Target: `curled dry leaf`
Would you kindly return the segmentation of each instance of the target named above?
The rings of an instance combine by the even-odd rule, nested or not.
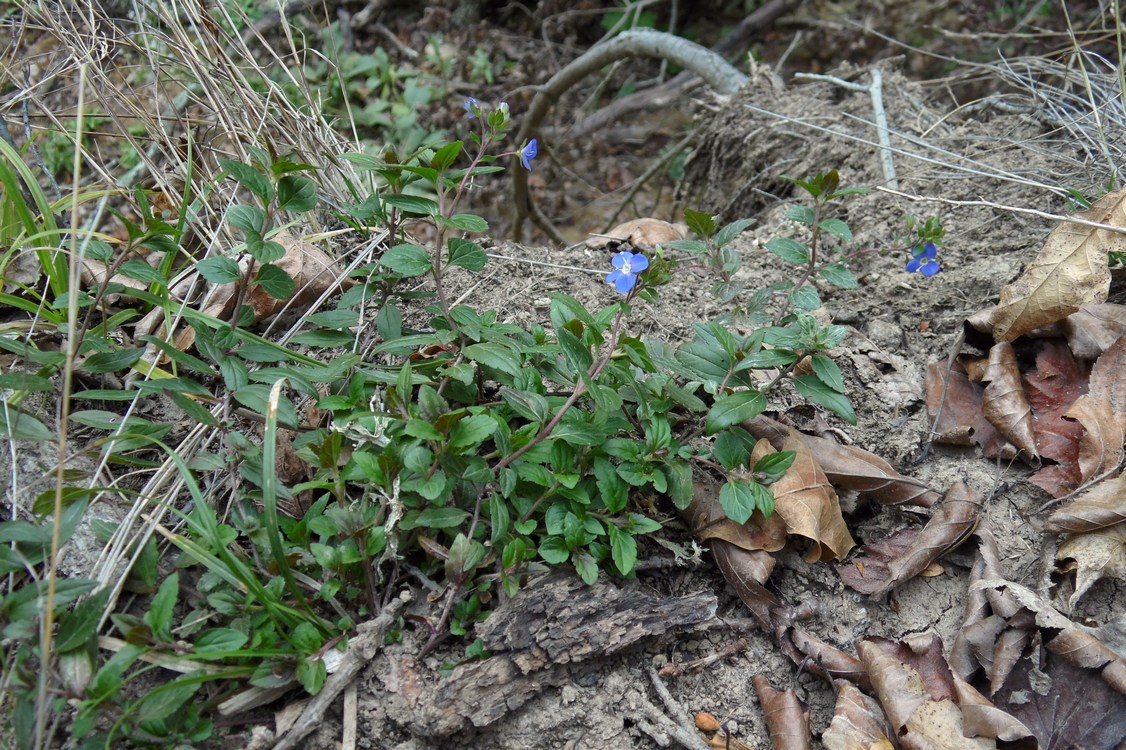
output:
[[[763,675],[755,675],[751,680],[759,702],[763,709],[770,732],[774,750],[810,750],[812,743],[808,708],[803,704],[792,689],[781,691],[774,689]]]
[[[822,736],[822,743],[829,750],[893,750],[894,745],[891,739],[895,735],[877,701],[852,684],[843,680],[834,680],[837,691],[836,703],[832,723]]]
[[[863,663],[855,657],[815,637],[803,629],[795,626],[786,633],[794,645],[803,655],[812,659],[817,668],[833,677],[849,681],[866,690],[871,690],[871,685]]]
[[[1126,734],[1126,699],[1090,671],[1071,665],[1061,658],[1036,649],[1019,662],[997,694],[996,703],[1030,730],[1038,741],[1040,750],[1070,750],[1074,748],[1118,748]]]
[[[1024,390],[1033,411],[1033,427],[1037,449],[1041,457],[1047,458],[1067,467],[1070,473],[1076,473],[1083,427],[1065,416],[1078,399],[1088,392],[1088,373],[1060,340],[1049,340],[1042,343],[1036,355],[1036,367],[1022,377]]]
[[[1011,341],[1035,329],[1062,320],[1085,304],[1105,302],[1109,289],[1110,277],[1107,254],[1110,250],[1126,251],[1126,238],[1117,233],[1068,222],[1060,224],[1050,234],[1040,252],[1016,281],[1001,289],[998,305],[991,319],[993,336],[996,341]],[[1092,221],[1126,227],[1126,190],[1106,195],[1089,209],[1078,216]]]
[[[816,458],[818,465],[832,484],[858,493],[859,498],[868,499],[883,505],[911,504],[929,508],[941,499],[941,495],[917,480],[900,474],[885,460],[874,454],[854,446],[842,445],[830,439],[796,433]],[[789,428],[774,420],[760,415],[744,425],[755,437],[768,439],[774,447],[780,448],[790,434]]]
[[[962,544],[974,531],[984,503],[983,497],[959,481],[952,485],[945,498],[923,529],[913,534],[900,533],[876,545],[866,547],[862,567],[855,561],[837,567],[845,584],[878,599],[884,597],[895,587],[916,576],[941,556]],[[899,538],[906,536],[906,544]]]
[[[1058,324],[1055,335],[1059,335],[1067,340],[1069,348],[1076,357],[1089,361],[1095,361],[1120,338],[1126,334],[1126,305],[1106,303],[1083,305],[1079,311],[1070,315]]]
[[[841,560],[855,544],[844,521],[836,494],[809,448],[793,428],[783,444],[782,450],[796,452],[794,462],[784,476],[771,486],[775,499],[775,513],[784,520],[789,534],[802,536],[812,541],[812,546],[806,556],[808,563],[832,559]]]
[[[1058,567],[1067,572],[1075,571],[1075,587],[1067,605],[1073,610],[1079,599],[1101,578],[1126,579],[1126,522],[1115,525],[1070,537],[1061,544],[1056,554],[1057,563],[1064,563]]]
[[[900,745],[907,750],[921,750],[935,748],[960,748],[980,750],[984,739],[991,748],[995,739],[1013,740],[1028,735],[1027,730],[993,707],[988,700],[952,672],[942,655],[942,643],[936,635],[922,636],[900,643],[881,638],[866,638],[857,645],[860,658],[868,668],[879,701],[898,736]]]
[[[753,523],[762,516],[757,510],[747,524],[740,525],[728,519],[719,501],[717,487],[699,481],[694,485],[693,502],[681,513],[692,532],[702,539],[708,540],[718,567],[725,578],[748,608],[758,624],[765,632],[772,633],[790,620],[789,609],[764,585],[772,572],[775,562],[774,557],[759,547],[761,531]]]
[[[1066,415],[1086,428],[1078,442],[1077,461],[1083,481],[1087,481],[1119,466],[1123,458],[1123,444],[1126,439],[1126,336],[1117,340],[1095,363],[1090,374],[1087,394],[1076,399]]]
[[[1021,382],[1021,376],[1015,352],[1011,344],[1003,341],[990,348],[987,368],[980,379],[987,384],[983,393],[982,409],[985,416],[1006,439],[1027,455],[1035,458],[1039,456],[1032,425],[1032,411]]]
[[[271,238],[285,248],[285,255],[272,264],[285,272],[294,283],[294,293],[285,298],[274,298],[263,286],[255,285],[249,289],[243,302],[251,307],[255,324],[287,309],[301,311],[332,288],[350,286],[352,281],[341,278],[342,273],[334,259],[314,244],[296,238],[286,232],[279,232]],[[231,314],[237,285],[232,283],[220,285],[214,289],[203,312],[218,318],[226,318]]]
[[[592,234],[586,242],[587,247],[598,250],[628,245],[640,250],[652,250],[659,244],[687,238],[688,225],[681,223],[675,224],[652,218],[642,218],[621,223],[604,234]]]
[[[1080,492],[1074,499],[1051,514],[1044,524],[1045,530],[1064,533],[1079,533],[1107,527],[1126,522],[1126,474],[1120,474],[1096,483],[1089,488]]]
[[[940,443],[968,446],[978,444],[987,458],[1001,457],[1009,461],[1017,455],[1017,450],[985,417],[982,410],[982,387],[968,376],[966,368],[967,360],[959,357],[948,371],[945,362],[936,362],[928,366],[926,377],[926,399],[928,412],[934,421],[935,440]]]

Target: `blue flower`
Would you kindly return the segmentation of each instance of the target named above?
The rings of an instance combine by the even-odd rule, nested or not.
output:
[[[518,152],[523,166],[530,171],[532,170],[531,162],[538,154],[538,149],[537,140],[533,138]]]
[[[905,269],[908,273],[913,273],[918,272],[927,277],[931,277],[939,272],[942,268],[936,258],[937,254],[937,248],[934,243],[928,243],[922,248],[916,247],[912,248],[912,257],[907,263]]]
[[[478,101],[472,96],[466,99],[463,105],[468,113],[469,118],[471,119],[475,118],[480,111],[480,107]]]
[[[612,264],[615,270],[606,276],[605,282],[613,285],[618,293],[625,294],[632,290],[636,283],[637,275],[649,266],[649,260],[642,254],[624,251],[618,253],[613,257]]]

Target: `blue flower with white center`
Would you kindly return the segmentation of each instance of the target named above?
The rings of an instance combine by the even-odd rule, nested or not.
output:
[[[538,150],[537,139],[533,138],[525,146],[520,149],[519,154],[522,165],[530,172],[532,169],[531,162],[538,154]]]
[[[648,260],[643,254],[624,251],[616,254],[612,259],[613,271],[605,277],[605,282],[613,285],[618,293],[625,294],[633,289],[637,280],[637,275],[646,269],[650,265]]]
[[[906,263],[905,270],[910,273],[920,272],[924,277],[931,277],[938,273],[941,269],[940,263],[937,260],[937,248],[935,244],[927,242],[925,246],[912,248],[912,258]]]
[[[478,101],[473,97],[469,97],[465,100],[463,105],[468,113],[469,119],[474,119],[480,111],[480,107]]]

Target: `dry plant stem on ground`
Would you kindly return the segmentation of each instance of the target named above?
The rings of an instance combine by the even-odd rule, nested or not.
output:
[[[527,142],[537,130],[549,110],[567,91],[587,76],[613,62],[630,57],[649,57],[669,60],[696,73],[713,89],[722,95],[732,95],[747,83],[748,78],[714,52],[687,40],[667,33],[644,30],[634,30],[600,43],[570,63],[552,77],[537,93],[517,135],[517,143]],[[554,242],[564,246],[567,242],[531,199],[526,171],[514,170],[514,196],[515,212],[512,235],[519,240],[525,219],[529,218]]]

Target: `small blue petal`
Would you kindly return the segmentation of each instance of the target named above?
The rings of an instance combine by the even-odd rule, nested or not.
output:
[[[917,258],[913,258],[907,262],[905,268],[906,272],[910,273],[914,273],[920,270],[923,264],[921,260]]]
[[[615,282],[615,288],[618,293],[625,294],[629,292],[635,285],[636,281],[636,275],[622,273]]]
[[[920,270],[921,274],[925,277],[931,277],[938,273],[941,269],[940,263],[932,260],[923,264]]]
[[[521,149],[520,154],[521,163],[527,170],[532,171],[531,161],[538,155],[538,148],[537,139],[533,138]]]
[[[639,273],[645,270],[649,265],[648,259],[643,254],[637,253],[632,255],[630,264],[632,272]]]
[[[632,265],[633,254],[627,251],[623,251],[614,255],[611,261],[613,267],[620,270]]]
[[[464,106],[468,113],[469,118],[472,119],[476,117],[476,112],[480,110],[478,101],[473,97],[468,97],[464,102]]]

